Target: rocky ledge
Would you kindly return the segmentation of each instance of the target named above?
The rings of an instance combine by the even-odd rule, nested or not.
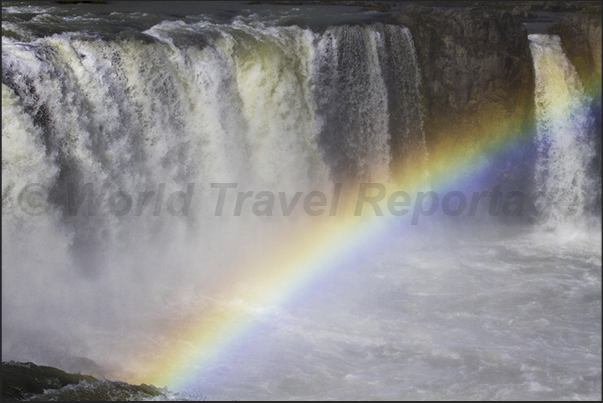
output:
[[[149,400],[157,396],[162,396],[163,392],[152,386],[144,385],[132,385],[122,382],[99,380],[89,375],[71,374],[55,368],[46,366],[39,366],[32,363],[11,362],[2,362],[2,400],[39,400],[48,401],[52,400],[69,401]]]
[[[548,33],[559,35],[565,52],[577,71],[583,83],[589,88],[593,85],[600,84],[602,69],[601,59],[602,57],[602,23],[601,16],[593,16],[577,14],[565,15],[561,20],[550,27]]]

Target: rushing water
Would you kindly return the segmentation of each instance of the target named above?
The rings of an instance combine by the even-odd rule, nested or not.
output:
[[[583,86],[575,70],[564,53],[558,36],[531,34],[530,38],[536,76],[536,90],[538,159],[536,166],[536,177],[537,189],[547,196],[541,200],[547,204],[551,217],[550,223],[556,226],[569,223],[573,225],[585,225],[586,208],[592,203],[597,194],[597,185],[589,175],[589,165],[595,156],[595,144],[591,134],[593,127],[593,119],[590,115],[588,100],[585,95]]]
[[[138,379],[146,357],[175,357],[189,341],[182,338],[192,315],[200,318],[209,310],[233,312],[256,318],[258,325],[217,358],[201,370],[197,378],[173,391],[217,399],[596,399],[601,394],[601,253],[600,218],[591,216],[591,206],[601,192],[588,167],[595,155],[585,93],[556,36],[530,35],[536,77],[537,133],[534,189],[545,195],[539,208],[551,214],[545,226],[502,225],[495,222],[436,222],[391,233],[378,250],[316,279],[295,303],[256,305],[246,300],[250,287],[262,284],[262,278],[241,284],[241,278],[317,222],[299,213],[262,216],[250,207],[256,195],[237,212],[237,197],[227,198],[222,216],[216,214],[218,191],[211,183],[236,183],[239,191],[282,191],[289,201],[296,192],[322,191],[330,196],[340,182],[397,180],[392,175],[419,163],[418,172],[428,178],[429,164],[422,124],[420,72],[410,31],[353,8],[319,7],[304,9],[253,6],[246,11],[205,2],[201,10],[179,2],[172,10],[140,10],[125,2],[109,14],[101,5],[72,7],[3,5],[2,159],[3,165],[2,313],[3,357],[127,380]]]

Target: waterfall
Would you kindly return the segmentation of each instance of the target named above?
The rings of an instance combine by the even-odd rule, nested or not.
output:
[[[386,181],[392,173],[397,176],[403,161],[409,162],[418,155],[420,159],[426,156],[425,140],[423,135],[420,95],[420,73],[410,33],[407,28],[396,26],[376,24],[370,27],[354,26],[341,26],[328,29],[318,42],[317,104],[322,123],[320,141],[331,167],[333,178],[340,180],[351,176],[366,181]]]
[[[387,93],[378,56],[378,33],[374,30],[366,27],[354,26],[352,27],[335,27],[328,30],[321,39],[318,46],[319,50],[318,104],[325,121],[321,139],[327,155],[332,162],[334,177],[339,179],[351,175],[370,181],[387,178],[389,166],[388,125]]]
[[[472,8],[453,10],[392,4],[388,13],[347,4],[272,4],[276,2],[85,2],[3,3],[2,70],[2,358],[25,363],[6,366],[25,398],[92,397],[132,389],[114,381],[88,382],[33,396],[24,394],[43,385],[33,372],[44,365],[96,377],[163,387],[168,400],[299,399],[589,399],[600,396],[601,306],[601,225],[590,216],[600,199],[596,130],[601,126],[583,87],[555,36],[530,35],[536,81],[536,131],[522,134],[525,114],[505,113],[513,94],[496,89],[501,82],[532,83],[523,59],[494,58],[484,39],[501,39],[492,51],[522,55],[528,40],[519,22],[502,11]],[[459,111],[447,134],[437,113],[443,103]],[[480,55],[478,84],[458,71]],[[522,191],[529,175],[540,214]],[[450,36],[436,27],[446,17],[457,25]],[[465,136],[453,127],[475,129]],[[467,103],[452,102],[462,92]],[[468,43],[460,31],[479,40]]]
[[[26,43],[3,37],[3,99],[10,99],[10,114],[3,133],[17,138],[35,137],[33,143],[49,168],[41,170],[54,214],[62,215],[60,225],[71,231],[69,243],[82,250],[128,242],[128,233],[147,238],[160,231],[171,231],[173,236],[185,236],[186,229],[213,211],[210,202],[198,203],[185,220],[163,220],[161,216],[143,220],[109,214],[107,203],[101,203],[99,215],[70,214],[69,185],[78,194],[92,189],[94,197],[122,190],[131,194],[155,191],[159,184],[165,184],[167,191],[184,189],[191,182],[206,190],[210,183],[246,183],[290,192],[307,189],[329,189],[335,181],[356,180],[384,181],[414,154],[426,155],[419,92],[420,76],[410,33],[405,27],[385,25],[331,27],[321,34],[297,27],[270,27],[241,24],[183,23],[161,22],[139,35],[105,41],[84,34],[64,33]],[[21,188],[10,183],[26,173],[12,170],[5,172],[4,201],[14,203]],[[6,143],[5,159],[11,164],[12,141]]]
[[[380,34],[379,58],[382,66],[382,72],[388,93],[390,117],[389,123],[390,167],[390,172],[395,176],[394,181],[404,184],[404,179],[410,179],[405,175],[411,168],[413,173],[424,172],[423,181],[428,179],[426,142],[423,127],[423,115],[420,90],[421,80],[421,74],[410,31],[406,28],[389,25],[378,26]]]
[[[589,175],[589,166],[595,155],[595,147],[589,135],[592,130],[593,121],[589,114],[588,101],[582,84],[574,68],[563,51],[559,36],[532,34],[529,38],[531,51],[534,62],[536,84],[535,91],[537,129],[537,158],[535,170],[536,190],[541,193],[537,207],[548,216],[547,227],[554,227],[567,225],[580,226],[586,225],[588,209],[591,203],[596,199],[597,185]]]
[[[10,329],[3,341],[6,351],[32,356],[49,353],[58,343],[71,353],[81,347],[94,357],[95,351],[65,342],[81,332],[112,326],[144,327],[132,313],[159,307],[184,285],[210,283],[215,276],[227,277],[235,255],[241,260],[268,247],[268,240],[293,230],[276,217],[253,217],[248,208],[237,221],[233,219],[234,200],[227,200],[224,217],[214,216],[218,192],[211,183],[237,183],[239,191],[284,191],[290,200],[294,192],[321,190],[328,194],[337,182],[384,181],[415,153],[426,155],[420,106],[420,74],[409,30],[403,27],[379,24],[329,27],[322,33],[294,26],[270,26],[236,20],[230,23],[163,21],[142,32],[97,36],[82,31],[38,36],[29,33],[13,37],[3,36],[2,58],[3,152],[3,265],[3,328]],[[172,200],[176,210],[183,208],[170,196],[180,192],[193,197],[188,214],[166,214]],[[50,329],[63,329],[64,334],[43,335]],[[35,191],[24,198],[21,192],[29,186]],[[54,313],[40,318],[41,311]],[[10,308],[16,300],[20,309]],[[40,350],[25,351],[31,345]],[[27,339],[29,343],[11,343]]]

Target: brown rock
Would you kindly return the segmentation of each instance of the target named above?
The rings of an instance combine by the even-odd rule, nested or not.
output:
[[[576,14],[565,16],[558,22],[549,28],[548,33],[559,35],[566,54],[576,69],[580,77],[587,87],[601,80],[602,69],[601,60],[602,55],[601,51],[602,45],[602,25],[600,16],[594,16]]]
[[[411,30],[422,72],[422,81],[425,106],[425,129],[430,155],[453,153],[452,149],[471,150],[472,146],[488,137],[495,139],[498,133],[505,132],[511,135],[521,132],[529,121],[533,107],[534,82],[532,61],[526,30],[522,23],[508,12],[484,8],[442,9],[408,6],[397,19]]]

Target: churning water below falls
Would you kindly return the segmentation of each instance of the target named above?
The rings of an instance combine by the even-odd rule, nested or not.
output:
[[[597,156],[589,96],[555,35],[529,35],[535,75],[536,127],[527,148],[533,149],[529,190],[539,195],[531,213],[536,220],[513,221],[487,214],[491,196],[472,214],[449,214],[462,208],[461,192],[471,206],[473,192],[494,191],[479,166],[466,165],[460,179],[450,165],[451,183],[430,158],[422,121],[421,70],[409,29],[377,21],[375,15],[352,7],[308,6],[304,9],[270,6],[237,7],[176,3],[173,10],[138,10],[131,4],[114,5],[110,14],[100,5],[68,6],[3,4],[2,65],[2,360],[29,361],[116,380],[166,387],[170,399],[418,399],[599,400],[601,393],[601,220],[592,208],[600,198],[600,171],[591,167]],[[360,183],[381,183],[388,191],[407,190],[412,200],[408,215],[397,218],[384,198],[382,218],[365,202],[361,216],[353,215]],[[440,192],[441,210],[429,212],[433,196],[417,209],[418,190]],[[414,182],[405,188],[391,168],[395,161]],[[458,191],[445,214],[443,189]]]

